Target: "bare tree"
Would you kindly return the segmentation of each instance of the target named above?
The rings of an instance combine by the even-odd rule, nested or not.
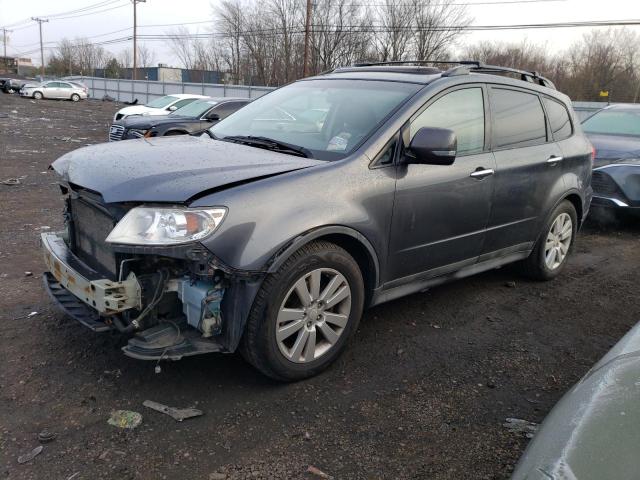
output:
[[[133,54],[131,49],[127,48],[120,52],[118,60],[122,68],[132,68],[133,60]]]
[[[241,83],[242,79],[241,71],[243,31],[245,20],[244,12],[245,7],[240,0],[222,0],[219,4],[214,7],[214,16],[216,20],[216,26],[218,31],[221,35],[221,42],[227,46],[227,54],[223,57],[228,64],[233,76],[234,83]],[[256,8],[255,3],[252,7]]]
[[[385,61],[399,61],[411,54],[408,47],[413,36],[414,19],[416,14],[416,4],[420,4],[420,0],[408,3],[404,0],[385,0],[384,4],[378,7],[377,16],[380,22],[381,27],[377,29],[375,37],[376,45],[380,60]]]
[[[155,60],[155,52],[148,48],[147,44],[140,44],[137,48],[138,62],[137,62],[139,66],[145,68],[154,66]]]
[[[171,50],[181,62],[182,66],[188,69],[192,69],[195,63],[195,51],[189,31],[186,27],[183,26],[168,33],[168,40],[167,42]]]
[[[416,58],[420,60],[441,60],[446,59],[448,53],[467,26],[471,23],[471,19],[468,17],[466,7],[451,0],[413,0],[414,20],[416,31],[414,38],[414,53]]]

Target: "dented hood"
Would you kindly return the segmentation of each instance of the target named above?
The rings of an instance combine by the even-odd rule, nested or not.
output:
[[[152,139],[131,140],[101,144],[78,149],[62,156],[52,164],[52,168],[69,183],[100,193],[106,203],[131,201],[148,202],[185,202],[203,192],[239,182],[243,182],[322,164],[326,162],[274,152],[239,144],[213,140],[208,137],[181,136]]]

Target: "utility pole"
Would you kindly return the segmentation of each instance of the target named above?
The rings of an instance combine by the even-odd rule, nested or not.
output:
[[[32,20],[38,22],[39,24],[40,43],[41,57],[41,79],[44,80],[45,69],[44,56],[43,44],[42,31],[42,23],[46,23],[50,21],[49,20],[36,17],[31,17]]]
[[[4,55],[4,59],[5,67],[8,68],[7,49],[7,33],[11,33],[13,31],[6,29],[8,28],[3,27],[2,29],[3,33]]]
[[[307,0],[305,29],[304,46],[303,71],[303,77],[307,77],[309,74],[309,56],[310,30],[311,22],[312,4],[312,0]]]
[[[135,80],[137,79],[137,7],[137,3],[142,2],[143,4],[147,0],[132,0],[133,6],[133,64],[132,79]]]

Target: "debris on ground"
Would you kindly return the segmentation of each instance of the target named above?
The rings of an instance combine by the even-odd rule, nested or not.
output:
[[[38,440],[42,443],[48,443],[54,440],[58,436],[53,432],[51,432],[47,430],[44,430],[38,434]]]
[[[1,183],[5,185],[18,185],[21,183],[19,179],[17,178],[8,178],[0,182]]]
[[[170,416],[176,420],[181,422],[186,419],[194,417],[203,415],[202,411],[194,408],[190,408],[180,409],[172,407],[167,406],[157,402],[149,400],[145,400],[142,404],[146,407],[165,414]]]
[[[532,438],[539,428],[539,424],[527,421],[527,420],[512,418],[507,418],[503,426],[505,427],[513,433],[524,434],[528,438]]]
[[[72,480],[77,477],[80,473],[81,472],[75,472],[75,473],[68,477],[67,476],[67,480]]]
[[[332,477],[326,473],[322,471],[316,467],[311,465],[309,465],[307,469],[307,472],[311,474],[320,478],[327,479],[331,479]]]
[[[209,474],[209,480],[225,480],[228,478],[227,474],[223,473],[216,472]]]
[[[103,94],[102,101],[105,102],[114,102],[115,100],[115,98],[110,96],[106,94],[104,96]]]
[[[108,424],[119,428],[126,429],[134,429],[140,425],[142,421],[142,415],[137,412],[125,410],[117,410],[112,412],[110,417],[108,420]]]
[[[39,314],[38,313],[37,311],[33,311],[29,313],[26,317],[27,318],[31,318]]]
[[[23,464],[32,460],[33,459],[42,452],[44,447],[41,445],[29,452],[25,454],[18,457],[18,463]]]
[[[25,271],[24,274],[27,277],[33,276],[33,272],[29,271]]]
[[[516,286],[516,282],[514,281],[509,281],[505,283],[505,286],[508,288],[515,288]]]

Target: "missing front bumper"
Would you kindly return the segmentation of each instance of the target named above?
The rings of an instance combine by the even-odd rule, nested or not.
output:
[[[131,272],[125,281],[113,281],[103,278],[95,271],[89,267],[73,254],[61,236],[53,233],[42,233],[41,238],[45,263],[51,275],[58,283],[62,287],[76,298],[96,311],[102,316],[110,316],[131,309],[142,309],[141,288],[135,275]]]

